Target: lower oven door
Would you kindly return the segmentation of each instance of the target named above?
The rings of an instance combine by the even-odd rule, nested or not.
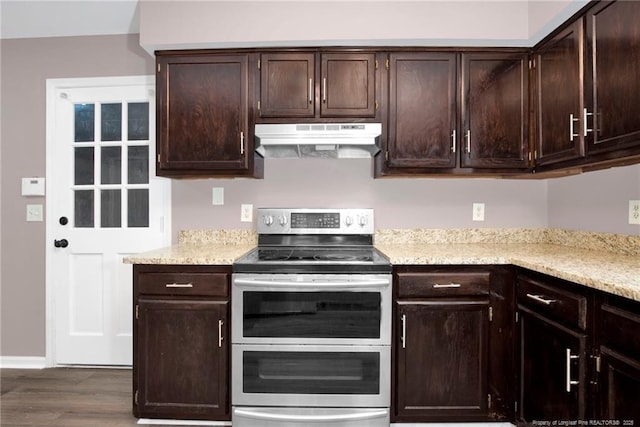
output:
[[[388,408],[390,404],[390,346],[349,346],[273,345],[232,345],[232,406],[271,406]]]
[[[388,427],[390,422],[388,408],[297,408],[233,407],[232,422],[233,427],[297,427],[308,424],[317,427]]]

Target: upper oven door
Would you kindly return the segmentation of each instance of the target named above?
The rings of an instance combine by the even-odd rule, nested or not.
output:
[[[391,345],[391,275],[363,275],[355,274],[331,275],[309,274],[234,274],[232,290],[232,344],[334,344]]]

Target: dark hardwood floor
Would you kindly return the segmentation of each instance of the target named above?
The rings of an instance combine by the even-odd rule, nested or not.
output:
[[[137,426],[137,419],[132,416],[132,370],[126,369],[51,368],[42,370],[0,369],[1,394],[0,399],[0,427],[20,426],[63,426],[67,427],[118,426]]]

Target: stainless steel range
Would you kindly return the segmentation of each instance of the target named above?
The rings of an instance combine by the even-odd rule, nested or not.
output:
[[[316,427],[333,426],[372,427],[389,426],[390,387],[391,301],[391,265],[373,246],[373,211],[369,209],[258,209],[258,247],[234,264],[232,292],[232,424],[236,427],[258,426],[263,427],[312,425]]]

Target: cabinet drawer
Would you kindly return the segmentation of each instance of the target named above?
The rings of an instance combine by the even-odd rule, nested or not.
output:
[[[614,303],[603,303],[600,310],[601,322],[600,337],[601,335],[600,343],[608,347],[630,355],[640,355],[640,308],[632,311],[625,307],[621,307]]]
[[[544,284],[538,281],[528,278],[520,277],[518,281],[517,299],[519,304],[523,304],[548,317],[563,322],[568,325],[577,327],[582,330],[586,330],[587,316],[587,297],[564,289],[557,288],[557,286]]]
[[[400,298],[405,297],[431,297],[446,296],[469,295],[489,295],[490,272],[436,272],[430,273],[397,273],[398,279],[398,295]]]
[[[228,297],[229,293],[229,275],[226,273],[214,273],[166,272],[158,273],[149,272],[139,274],[137,278],[137,293],[144,294],[181,295],[200,295],[205,296]]]

